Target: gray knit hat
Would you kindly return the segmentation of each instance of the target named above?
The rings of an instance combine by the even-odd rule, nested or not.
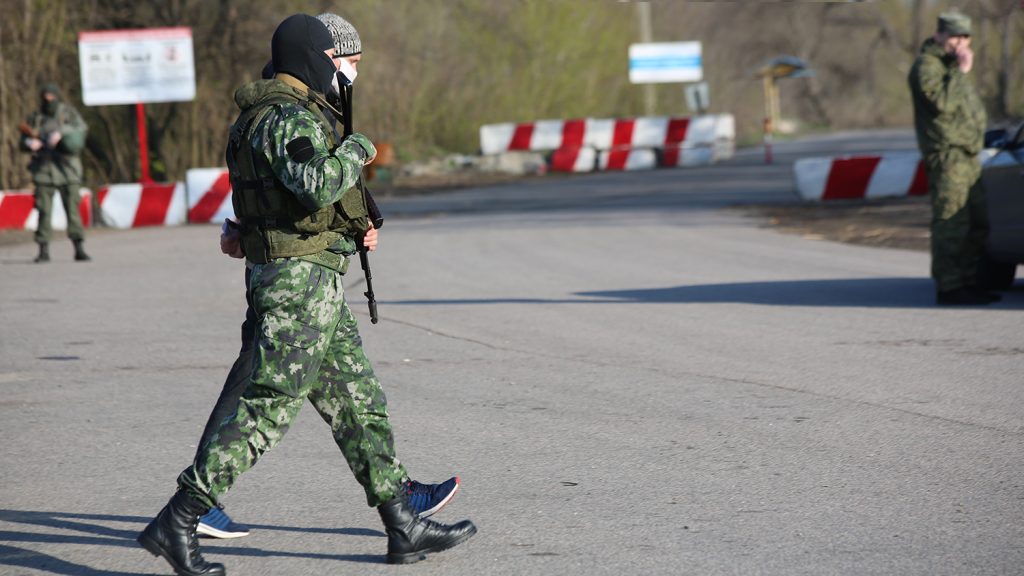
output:
[[[350,56],[358,54],[362,52],[359,34],[353,26],[343,18],[334,13],[324,13],[316,17],[325,24],[330,32],[335,44],[335,48],[339,56]]]

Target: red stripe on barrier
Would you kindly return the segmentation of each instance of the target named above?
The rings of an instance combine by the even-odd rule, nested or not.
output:
[[[583,119],[567,120],[563,125],[562,136],[562,143],[560,147],[570,149],[578,149],[583,146],[586,123]]]
[[[615,122],[612,142],[607,165],[606,170],[624,170],[631,150],[632,136],[635,125],[635,120],[619,120]]]
[[[688,130],[689,118],[671,118],[668,124],[665,142],[666,147],[681,145],[685,140]]]
[[[8,228],[23,229],[30,214],[34,206],[34,194],[5,194],[0,202],[0,228]]]
[[[872,176],[881,159],[880,157],[857,157],[859,158],[837,159],[833,161],[822,197],[822,200],[864,198]]]
[[[681,153],[681,147],[686,137],[689,122],[689,118],[671,118],[669,122],[666,133],[665,144],[663,151],[662,166],[673,167],[677,166]]]
[[[926,195],[928,192],[927,177],[923,161],[919,161],[915,173],[913,180],[908,191],[908,196],[913,196]]]
[[[188,212],[188,222],[210,222],[226,198],[231,192],[231,186],[228,172],[223,172],[213,184],[210,189],[192,209]]]
[[[509,145],[509,150],[530,150],[530,145],[535,124],[529,123],[524,124],[518,124],[515,129],[512,139]]]
[[[79,205],[79,214],[83,227],[91,227],[92,201],[91,195],[81,197]]]
[[[140,199],[133,222],[132,227],[163,225],[167,216],[168,209],[170,205],[176,185],[172,184],[155,184],[143,186]]]
[[[569,148],[563,147],[553,152],[551,158],[551,170],[565,172],[574,172],[575,164],[580,152],[580,147]]]

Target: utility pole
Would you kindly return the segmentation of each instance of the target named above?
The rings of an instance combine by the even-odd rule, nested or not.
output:
[[[642,43],[648,43],[652,42],[651,12],[649,1],[641,1],[636,3],[640,32],[640,39]],[[645,96],[645,112],[647,116],[653,116],[656,105],[656,97],[655,86],[650,83],[644,84]]]

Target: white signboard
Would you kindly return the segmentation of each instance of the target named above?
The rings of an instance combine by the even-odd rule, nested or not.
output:
[[[709,107],[710,102],[709,95],[709,87],[705,81],[685,86],[684,91],[686,101],[690,110],[698,114],[703,114]]]
[[[79,32],[78,40],[83,101],[87,106],[182,101],[193,101],[196,91],[193,49],[191,29],[186,27]]]
[[[629,78],[631,83],[649,83],[694,82],[703,80],[701,42],[693,42],[649,43],[631,44],[629,50]]]

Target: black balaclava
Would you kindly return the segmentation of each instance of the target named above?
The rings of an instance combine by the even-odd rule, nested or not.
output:
[[[275,72],[292,74],[313,90],[325,94],[330,90],[332,79],[336,71],[333,60],[323,51],[334,48],[334,42],[327,27],[315,17],[303,14],[296,14],[287,18],[277,27],[272,40],[272,64]]]
[[[46,83],[41,87],[40,94],[40,109],[46,114],[52,116],[56,113],[60,99],[60,91],[58,86],[54,83]],[[52,101],[48,101],[45,97],[46,94],[53,94],[56,98]]]

